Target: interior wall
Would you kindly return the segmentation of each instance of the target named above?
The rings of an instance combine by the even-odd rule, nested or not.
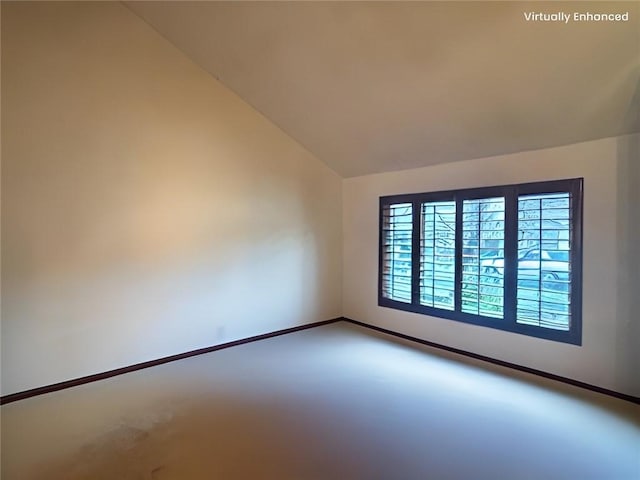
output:
[[[129,10],[115,2],[2,2],[2,394],[8,394],[194,349],[341,315],[341,178],[187,58]]]
[[[346,317],[449,346],[559,375],[640,397],[640,378],[633,367],[638,365],[637,341],[638,317],[631,315],[631,301],[637,302],[637,273],[632,265],[638,265],[638,229],[621,220],[637,216],[637,205],[632,205],[640,182],[631,178],[638,173],[636,152],[640,134],[540,150],[347,179],[343,183],[343,310]],[[377,306],[379,196],[569,178],[584,177],[583,309],[583,346],[575,346],[439,318],[410,313]],[[628,294],[621,294],[617,286],[624,278],[627,283],[622,286]],[[627,186],[624,195],[620,195],[623,182]]]
[[[638,345],[640,338],[640,254],[640,242],[640,135],[619,137],[617,144],[618,170],[618,223],[617,227],[618,253],[617,271],[618,275],[617,292],[618,316],[621,326],[618,330],[617,349],[617,374],[619,382],[635,385],[636,395],[640,396],[640,349]],[[640,116],[640,106],[634,115]]]

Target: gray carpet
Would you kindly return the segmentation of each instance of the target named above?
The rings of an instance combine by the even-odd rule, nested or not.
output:
[[[582,480],[587,479],[640,480],[640,406],[551,381],[396,340],[353,325],[338,323],[225,350],[2,406],[2,480],[255,479],[349,479]]]

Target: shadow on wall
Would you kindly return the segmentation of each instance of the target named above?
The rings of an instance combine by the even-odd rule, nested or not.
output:
[[[618,196],[617,200],[618,210],[617,230],[618,246],[618,265],[617,314],[625,328],[617,332],[617,344],[625,346],[616,352],[628,352],[632,357],[628,358],[618,353],[617,370],[620,376],[619,385],[628,385],[628,392],[640,397],[640,351],[637,347],[637,342],[640,337],[640,322],[638,316],[640,309],[640,296],[638,290],[640,283],[640,252],[637,247],[640,243],[640,133],[619,137],[617,148],[618,182]],[[625,120],[627,131],[640,132],[640,80],[637,82],[634,95],[631,100]],[[640,71],[636,72],[640,77]]]

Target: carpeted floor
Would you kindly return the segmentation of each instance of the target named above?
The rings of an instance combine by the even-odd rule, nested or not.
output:
[[[342,322],[220,351],[2,406],[2,480],[265,479],[342,479],[587,480],[640,480],[640,406],[588,391],[400,341]]]

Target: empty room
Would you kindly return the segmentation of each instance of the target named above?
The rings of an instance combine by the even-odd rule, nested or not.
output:
[[[1,480],[183,480],[216,479],[317,480],[640,480],[640,5],[636,2],[172,1],[1,1]]]

